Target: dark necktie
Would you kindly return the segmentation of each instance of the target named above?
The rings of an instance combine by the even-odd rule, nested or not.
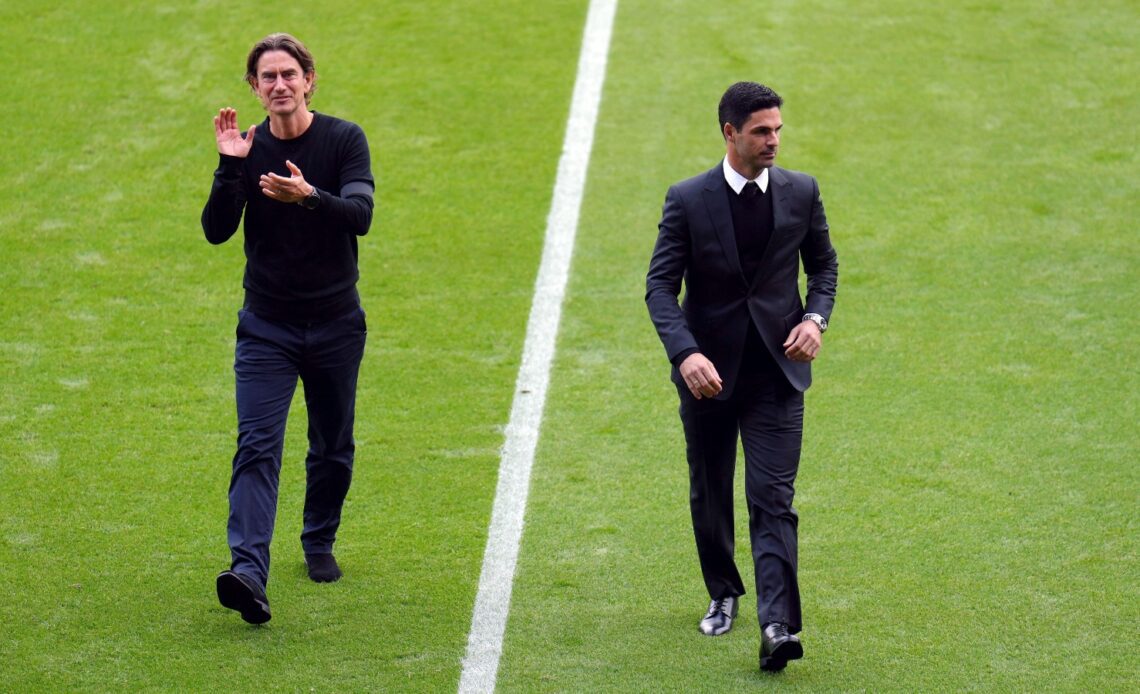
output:
[[[747,181],[741,192],[742,197],[746,200],[750,201],[755,201],[761,194],[758,184],[754,181]]]

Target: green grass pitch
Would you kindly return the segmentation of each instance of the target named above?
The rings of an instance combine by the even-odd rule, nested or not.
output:
[[[785,2],[620,1],[497,687],[503,692],[670,691],[1124,691],[1137,688],[1140,614],[1138,416],[1138,147],[1140,10],[1135,2]],[[454,691],[458,682],[509,409],[574,78],[586,0],[263,5],[249,2],[145,3],[11,0],[0,6],[4,138],[0,166],[0,691]],[[666,362],[643,306],[644,277],[666,186],[719,160],[715,105],[724,87],[740,78],[768,82],[786,98],[780,164],[818,176],[841,263],[838,303],[807,401],[806,443],[798,488],[806,658],[775,677],[758,673],[751,594],[731,635],[707,640],[695,628],[705,602],[689,525],[683,443]],[[347,577],[332,586],[306,580],[299,543],[305,403],[298,396],[288,434],[270,589],[274,621],[253,629],[215,602],[212,577],[226,566],[226,491],[233,446],[232,347],[242,264],[240,241],[210,248],[197,221],[216,161],[210,119],[220,106],[236,106],[243,127],[263,117],[241,78],[249,45],[276,30],[296,32],[314,51],[321,83],[313,108],[359,122],[370,138],[379,196],[372,232],[361,241],[361,290],[371,329],[359,392],[357,469],[337,550]],[[739,558],[748,563],[744,508],[739,507]]]

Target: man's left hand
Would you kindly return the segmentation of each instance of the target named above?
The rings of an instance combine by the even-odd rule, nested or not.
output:
[[[820,351],[822,338],[819,326],[814,321],[806,320],[794,327],[783,344],[786,356],[793,361],[808,362],[813,361]]]
[[[297,203],[306,198],[311,194],[313,187],[306,182],[300,169],[290,161],[286,160],[286,164],[292,175],[287,178],[271,172],[260,177],[260,187],[263,194],[272,199],[286,203]]]

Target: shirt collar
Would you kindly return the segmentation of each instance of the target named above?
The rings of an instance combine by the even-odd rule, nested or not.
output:
[[[734,192],[739,194],[745,185],[750,179],[747,179],[730,166],[726,156],[722,161],[725,179]],[[769,175],[767,168],[763,168],[757,178],[753,179],[758,185],[761,192],[766,193]]]

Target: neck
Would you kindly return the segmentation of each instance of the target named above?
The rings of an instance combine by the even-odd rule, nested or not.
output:
[[[286,115],[269,114],[271,132],[274,137],[284,140],[293,139],[303,134],[310,126],[314,117],[313,113],[306,108],[302,107],[290,114]]]
[[[753,168],[746,166],[735,157],[735,153],[730,146],[726,153],[729,166],[746,179],[753,180],[760,174],[762,168]]]

